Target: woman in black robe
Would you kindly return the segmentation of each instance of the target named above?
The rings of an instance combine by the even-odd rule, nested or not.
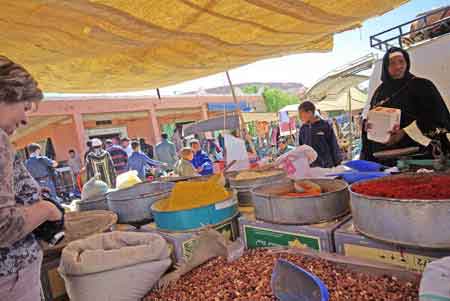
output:
[[[428,155],[424,156],[431,159],[431,139],[440,139],[443,133],[450,131],[450,113],[438,90],[430,80],[417,77],[410,73],[410,61],[409,54],[401,48],[393,47],[387,52],[383,58],[383,66],[381,79],[382,83],[375,91],[370,104],[370,109],[380,106],[384,107],[401,109],[401,117],[400,128],[393,131],[387,144],[378,143],[367,139],[367,126],[364,126],[362,137],[362,141],[363,145],[361,153],[361,159],[378,162],[379,160],[373,156],[374,153],[387,150],[418,146]],[[396,164],[394,160],[389,161],[379,162],[388,165]]]

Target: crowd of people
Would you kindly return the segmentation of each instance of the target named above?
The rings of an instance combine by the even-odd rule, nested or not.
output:
[[[199,135],[192,139],[184,139],[179,135],[173,135],[173,143],[167,134],[163,132],[160,142],[154,147],[146,143],[145,139],[131,140],[127,137],[122,138],[114,137],[102,141],[98,138],[89,139],[86,144],[87,151],[82,157],[73,149],[69,150],[67,163],[78,180],[78,190],[82,189],[82,184],[96,176],[111,188],[115,188],[117,176],[126,172],[134,170],[142,181],[168,174],[182,177],[205,176],[214,174],[214,162],[223,160],[226,152],[222,133],[216,138],[205,138],[201,139]],[[320,160],[315,161],[315,166],[326,167],[333,167],[342,162],[335,133],[332,123],[318,117],[314,104],[310,102],[304,102],[299,107],[299,117],[302,121],[302,126],[299,130],[298,143],[310,145],[318,152]],[[47,187],[52,197],[57,197],[54,179],[54,170],[58,166],[57,162],[41,154],[41,147],[37,144],[31,144],[28,148],[30,156],[26,163],[27,168],[36,181],[43,187]],[[255,143],[252,136],[246,131],[242,133],[236,130],[230,133],[235,137],[243,137],[250,161],[257,161],[268,155],[263,153]],[[271,145],[272,150],[269,156],[276,158],[294,149],[295,141],[292,136],[278,137],[277,145]]]
[[[160,176],[172,172],[181,177],[208,175],[213,173],[213,162],[222,151],[220,147],[211,142],[206,141],[203,143],[196,139],[182,142],[188,146],[183,147],[178,151],[176,146],[169,138],[167,134],[163,133],[160,142],[154,147],[146,143],[145,139],[131,140],[127,137],[123,138],[115,137],[103,141],[98,138],[93,138],[86,142],[86,153],[82,157],[73,149],[69,150],[66,164],[70,167],[75,179],[78,179],[77,189],[81,190],[83,183],[96,176],[111,188],[116,187],[116,177],[128,171],[136,171],[139,178],[144,181],[151,177]],[[42,187],[46,188],[53,198],[58,199],[56,189],[55,176],[58,163],[42,154],[41,145],[33,143],[28,146],[29,158],[25,161],[25,165],[32,176]]]

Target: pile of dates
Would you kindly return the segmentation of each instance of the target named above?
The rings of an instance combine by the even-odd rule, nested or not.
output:
[[[330,293],[330,300],[340,301],[345,300],[355,300],[368,301],[372,300],[399,301],[418,300],[418,291],[419,279],[412,282],[405,281],[385,275],[380,276],[369,273],[354,272],[341,265],[322,259],[285,252],[276,253],[265,250],[249,250],[239,259],[229,264],[225,258],[216,258],[185,275],[179,280],[163,290],[155,290],[142,300],[147,301],[154,301],[163,300],[167,301],[194,300],[204,301],[209,300],[278,300],[273,296],[270,284],[272,270],[278,258],[282,258],[290,261],[307,270],[312,272],[324,281]]]

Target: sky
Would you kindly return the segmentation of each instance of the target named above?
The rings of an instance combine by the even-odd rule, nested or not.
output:
[[[382,56],[381,52],[370,47],[369,41],[370,36],[395,26],[409,21],[421,13],[436,8],[450,4],[450,0],[413,0],[383,15],[367,20],[361,28],[334,35],[334,47],[332,51],[327,53],[314,53],[300,54],[265,60],[237,68],[229,71],[232,82],[236,84],[250,82],[299,82],[308,87],[313,85],[316,81],[332,70],[367,54],[372,52]],[[228,85],[225,72],[214,75],[159,89],[162,95],[174,95],[190,91]],[[131,95],[156,95],[155,90],[129,93]]]

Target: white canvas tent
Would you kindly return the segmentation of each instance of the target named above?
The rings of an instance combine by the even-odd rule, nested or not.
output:
[[[363,110],[365,106],[367,101],[367,94],[360,90],[353,87],[345,91],[344,91],[338,95],[327,95],[327,99],[316,104],[317,110],[318,108],[321,112],[340,111],[358,111]],[[351,103],[349,103],[349,96],[351,99]]]
[[[325,111],[329,111],[332,106],[336,108],[343,108],[350,114],[349,119],[351,123],[352,121],[351,117],[353,110],[365,108],[364,101],[367,102],[367,96],[361,95],[364,94],[355,87],[369,79],[369,77],[359,73],[371,69],[377,58],[374,54],[369,54],[349,63],[330,72],[317,82],[307,91],[306,95],[307,99],[317,103],[317,106],[320,110],[320,105],[324,106]],[[352,127],[350,124],[350,147],[352,144]],[[349,146],[349,153],[351,154],[352,150]]]

